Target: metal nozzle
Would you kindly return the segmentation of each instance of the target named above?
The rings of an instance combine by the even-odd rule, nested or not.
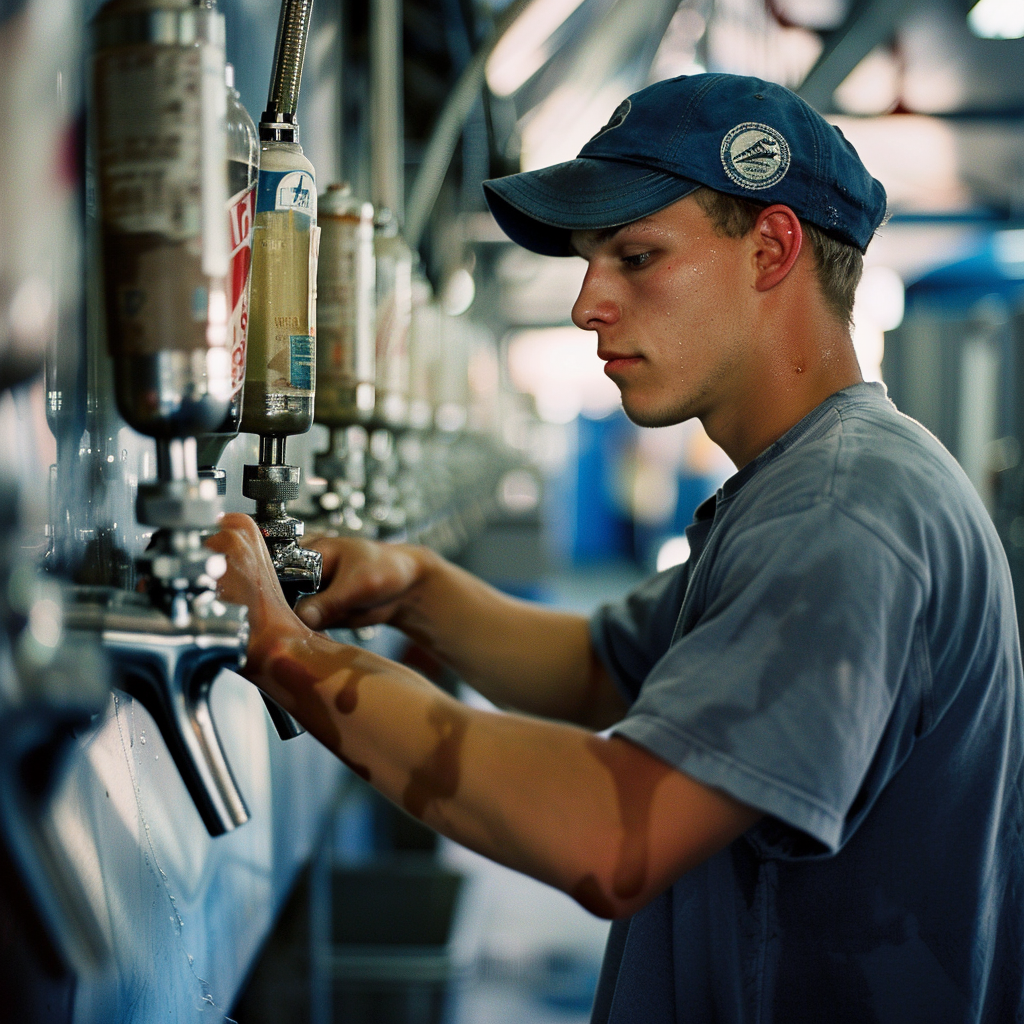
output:
[[[263,116],[263,122],[288,122],[294,124],[300,87],[307,36],[313,0],[282,0],[273,67],[266,111]]]

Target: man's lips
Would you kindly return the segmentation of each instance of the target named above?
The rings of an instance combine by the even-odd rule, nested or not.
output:
[[[604,372],[608,374],[627,369],[632,366],[639,364],[643,357],[624,353],[602,351],[598,351],[598,357],[605,362]]]

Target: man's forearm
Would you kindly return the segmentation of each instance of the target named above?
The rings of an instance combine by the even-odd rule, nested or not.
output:
[[[404,809],[438,831],[488,857],[565,890],[594,912],[608,917],[633,912],[678,875],[742,832],[757,815],[729,801],[723,812],[722,797],[675,772],[669,766],[623,740],[607,740],[574,726],[466,708],[409,670],[363,650],[334,643],[310,631],[278,638],[261,659],[256,681],[362,777]]]
[[[421,579],[403,601],[392,623],[426,647],[493,702],[534,714],[578,723],[593,728],[603,728],[621,719],[626,706],[593,651],[586,617],[510,598],[461,569],[430,553],[423,553],[425,567]]]

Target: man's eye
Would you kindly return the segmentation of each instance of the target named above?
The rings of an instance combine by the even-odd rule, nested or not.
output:
[[[643,252],[636,254],[622,257],[624,263],[631,267],[638,268],[643,266],[647,263],[651,256],[651,252]]]

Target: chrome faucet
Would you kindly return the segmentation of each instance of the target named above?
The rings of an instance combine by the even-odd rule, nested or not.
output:
[[[142,704],[152,716],[210,835],[221,835],[245,823],[250,816],[223,751],[209,705],[211,685],[222,668],[237,669],[244,665],[248,631],[246,608],[221,603],[211,590],[197,595],[169,615],[140,594],[104,588],[76,588],[76,602],[68,609],[68,624],[73,629],[89,631],[100,637],[113,665],[115,684]]]

